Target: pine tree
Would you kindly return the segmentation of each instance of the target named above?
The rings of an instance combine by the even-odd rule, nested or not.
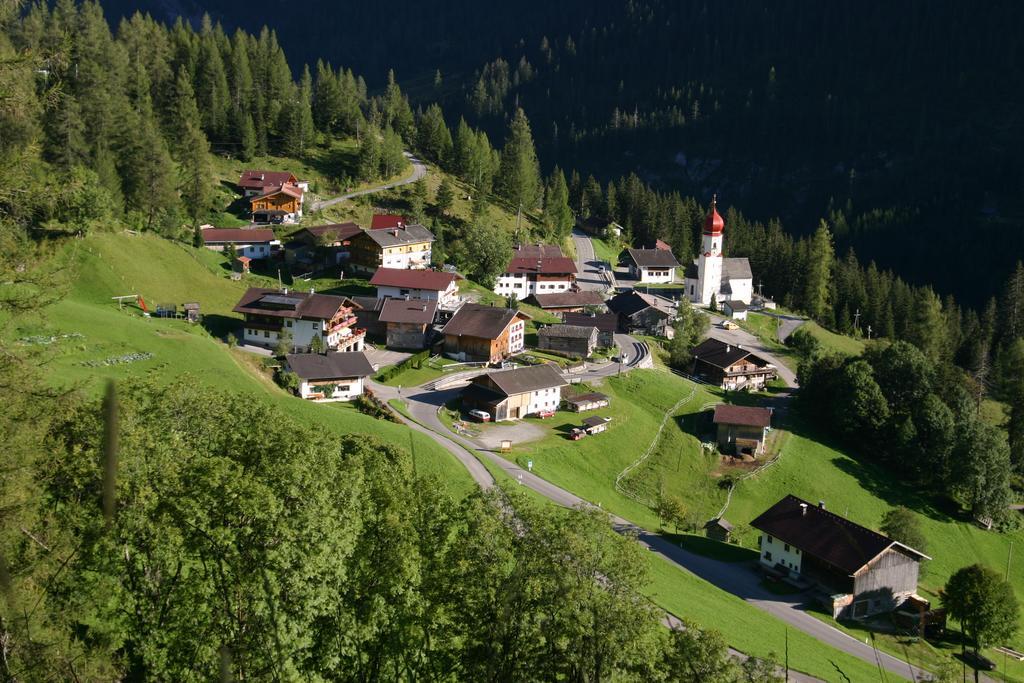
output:
[[[1011,462],[1016,472],[1024,475],[1024,339],[1016,339],[1005,353],[1004,372],[1006,379],[1005,395],[1008,406],[1008,415],[1007,428]]]
[[[393,70],[388,71],[388,82],[383,100],[383,112],[385,116],[385,123],[396,131],[403,140],[412,142],[415,131],[415,123],[413,114],[407,98],[402,93],[396,81]]]
[[[547,183],[544,200],[543,222],[546,228],[553,239],[558,243],[568,237],[571,232],[574,222],[574,218],[568,202],[568,189],[563,172],[556,165]]]
[[[498,193],[514,207],[518,207],[527,212],[537,207],[541,194],[540,169],[528,121],[524,111],[520,108],[516,112],[510,125],[508,134],[502,151],[498,176]]]
[[[1024,262],[1017,261],[1016,266],[1005,287],[1000,307],[1001,339],[1004,343],[1008,344],[1019,338],[1024,336]]]
[[[419,118],[417,125],[417,147],[429,160],[441,165],[447,166],[452,153],[453,141],[444,119],[443,113],[439,105],[431,103]]]
[[[307,66],[304,70],[299,86],[294,88],[291,98],[285,105],[282,115],[285,150],[292,156],[300,157],[304,155],[308,147],[312,144],[315,130],[311,108],[312,80]]]
[[[380,148],[380,173],[385,178],[389,178],[401,172],[407,165],[407,161],[404,156],[404,150],[401,136],[388,126],[384,132]]]
[[[228,121],[230,98],[224,63],[215,33],[219,31],[219,26],[216,32],[210,25],[210,17],[204,14],[202,24],[199,61],[196,76],[195,96],[202,118],[203,127],[206,134],[216,140],[222,140],[228,135]]]
[[[453,205],[454,197],[454,191],[448,177],[444,175],[436,191],[435,198],[435,205],[438,211],[442,215],[446,215]]]
[[[329,64],[324,64],[323,60],[318,60],[316,68],[316,78],[314,87],[313,106],[313,114],[314,122],[318,130],[328,133],[338,133],[342,118],[344,106],[344,97],[338,77]]]
[[[359,179],[363,181],[370,181],[380,176],[381,150],[380,135],[376,129],[368,126],[361,136],[358,154],[357,166]]]
[[[186,213],[192,218],[194,226],[208,212],[212,193],[212,173],[209,157],[209,145],[201,127],[201,121],[190,82],[184,69],[179,69],[176,86],[176,96],[177,104],[174,126],[178,143],[176,154],[180,173],[179,186]]]
[[[834,258],[834,251],[831,234],[825,221],[821,221],[817,230],[809,243],[807,268],[805,274],[805,285],[803,293],[803,307],[814,319],[821,320],[829,309],[831,271]]]
[[[45,149],[47,158],[58,168],[65,172],[77,165],[84,163],[88,157],[88,145],[86,141],[84,125],[80,108],[75,97],[65,92],[60,94],[55,104],[47,112],[45,121],[46,139]]]

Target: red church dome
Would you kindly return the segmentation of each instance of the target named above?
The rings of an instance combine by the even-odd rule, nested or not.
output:
[[[717,195],[714,195],[711,204],[710,211],[705,220],[703,234],[708,235],[716,235],[721,234],[724,230],[724,221],[716,209],[717,199]]]

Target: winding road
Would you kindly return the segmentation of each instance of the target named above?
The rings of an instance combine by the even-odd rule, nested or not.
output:
[[[412,163],[412,173],[403,179],[356,191],[313,203],[311,207],[311,212],[315,212],[355,197],[366,195],[402,186],[413,183],[425,177],[428,168],[424,163],[409,152],[403,152],[404,156]]]
[[[610,273],[612,264],[608,264],[608,269],[601,269],[604,262],[597,259],[591,240],[586,234],[575,227],[572,233],[576,254],[577,277],[576,282],[583,291],[597,291],[604,292],[613,286]]]

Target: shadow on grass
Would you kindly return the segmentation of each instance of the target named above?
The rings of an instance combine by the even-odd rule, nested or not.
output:
[[[243,321],[239,318],[215,314],[204,314],[202,320],[202,327],[213,336],[219,339],[223,339],[228,333],[234,333],[240,340]]]
[[[678,534],[664,533],[664,537],[673,543],[692,553],[726,562],[747,562],[752,563],[757,561],[758,555],[756,551],[736,545],[722,542],[694,534]]]

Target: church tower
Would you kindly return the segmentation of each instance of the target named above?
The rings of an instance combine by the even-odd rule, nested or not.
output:
[[[698,288],[696,293],[699,298],[695,298],[695,302],[705,306],[709,305],[713,294],[717,295],[721,288],[721,284],[723,268],[723,240],[724,222],[716,208],[716,203],[717,196],[713,196],[710,211],[705,220],[702,237],[701,252],[698,261]]]

